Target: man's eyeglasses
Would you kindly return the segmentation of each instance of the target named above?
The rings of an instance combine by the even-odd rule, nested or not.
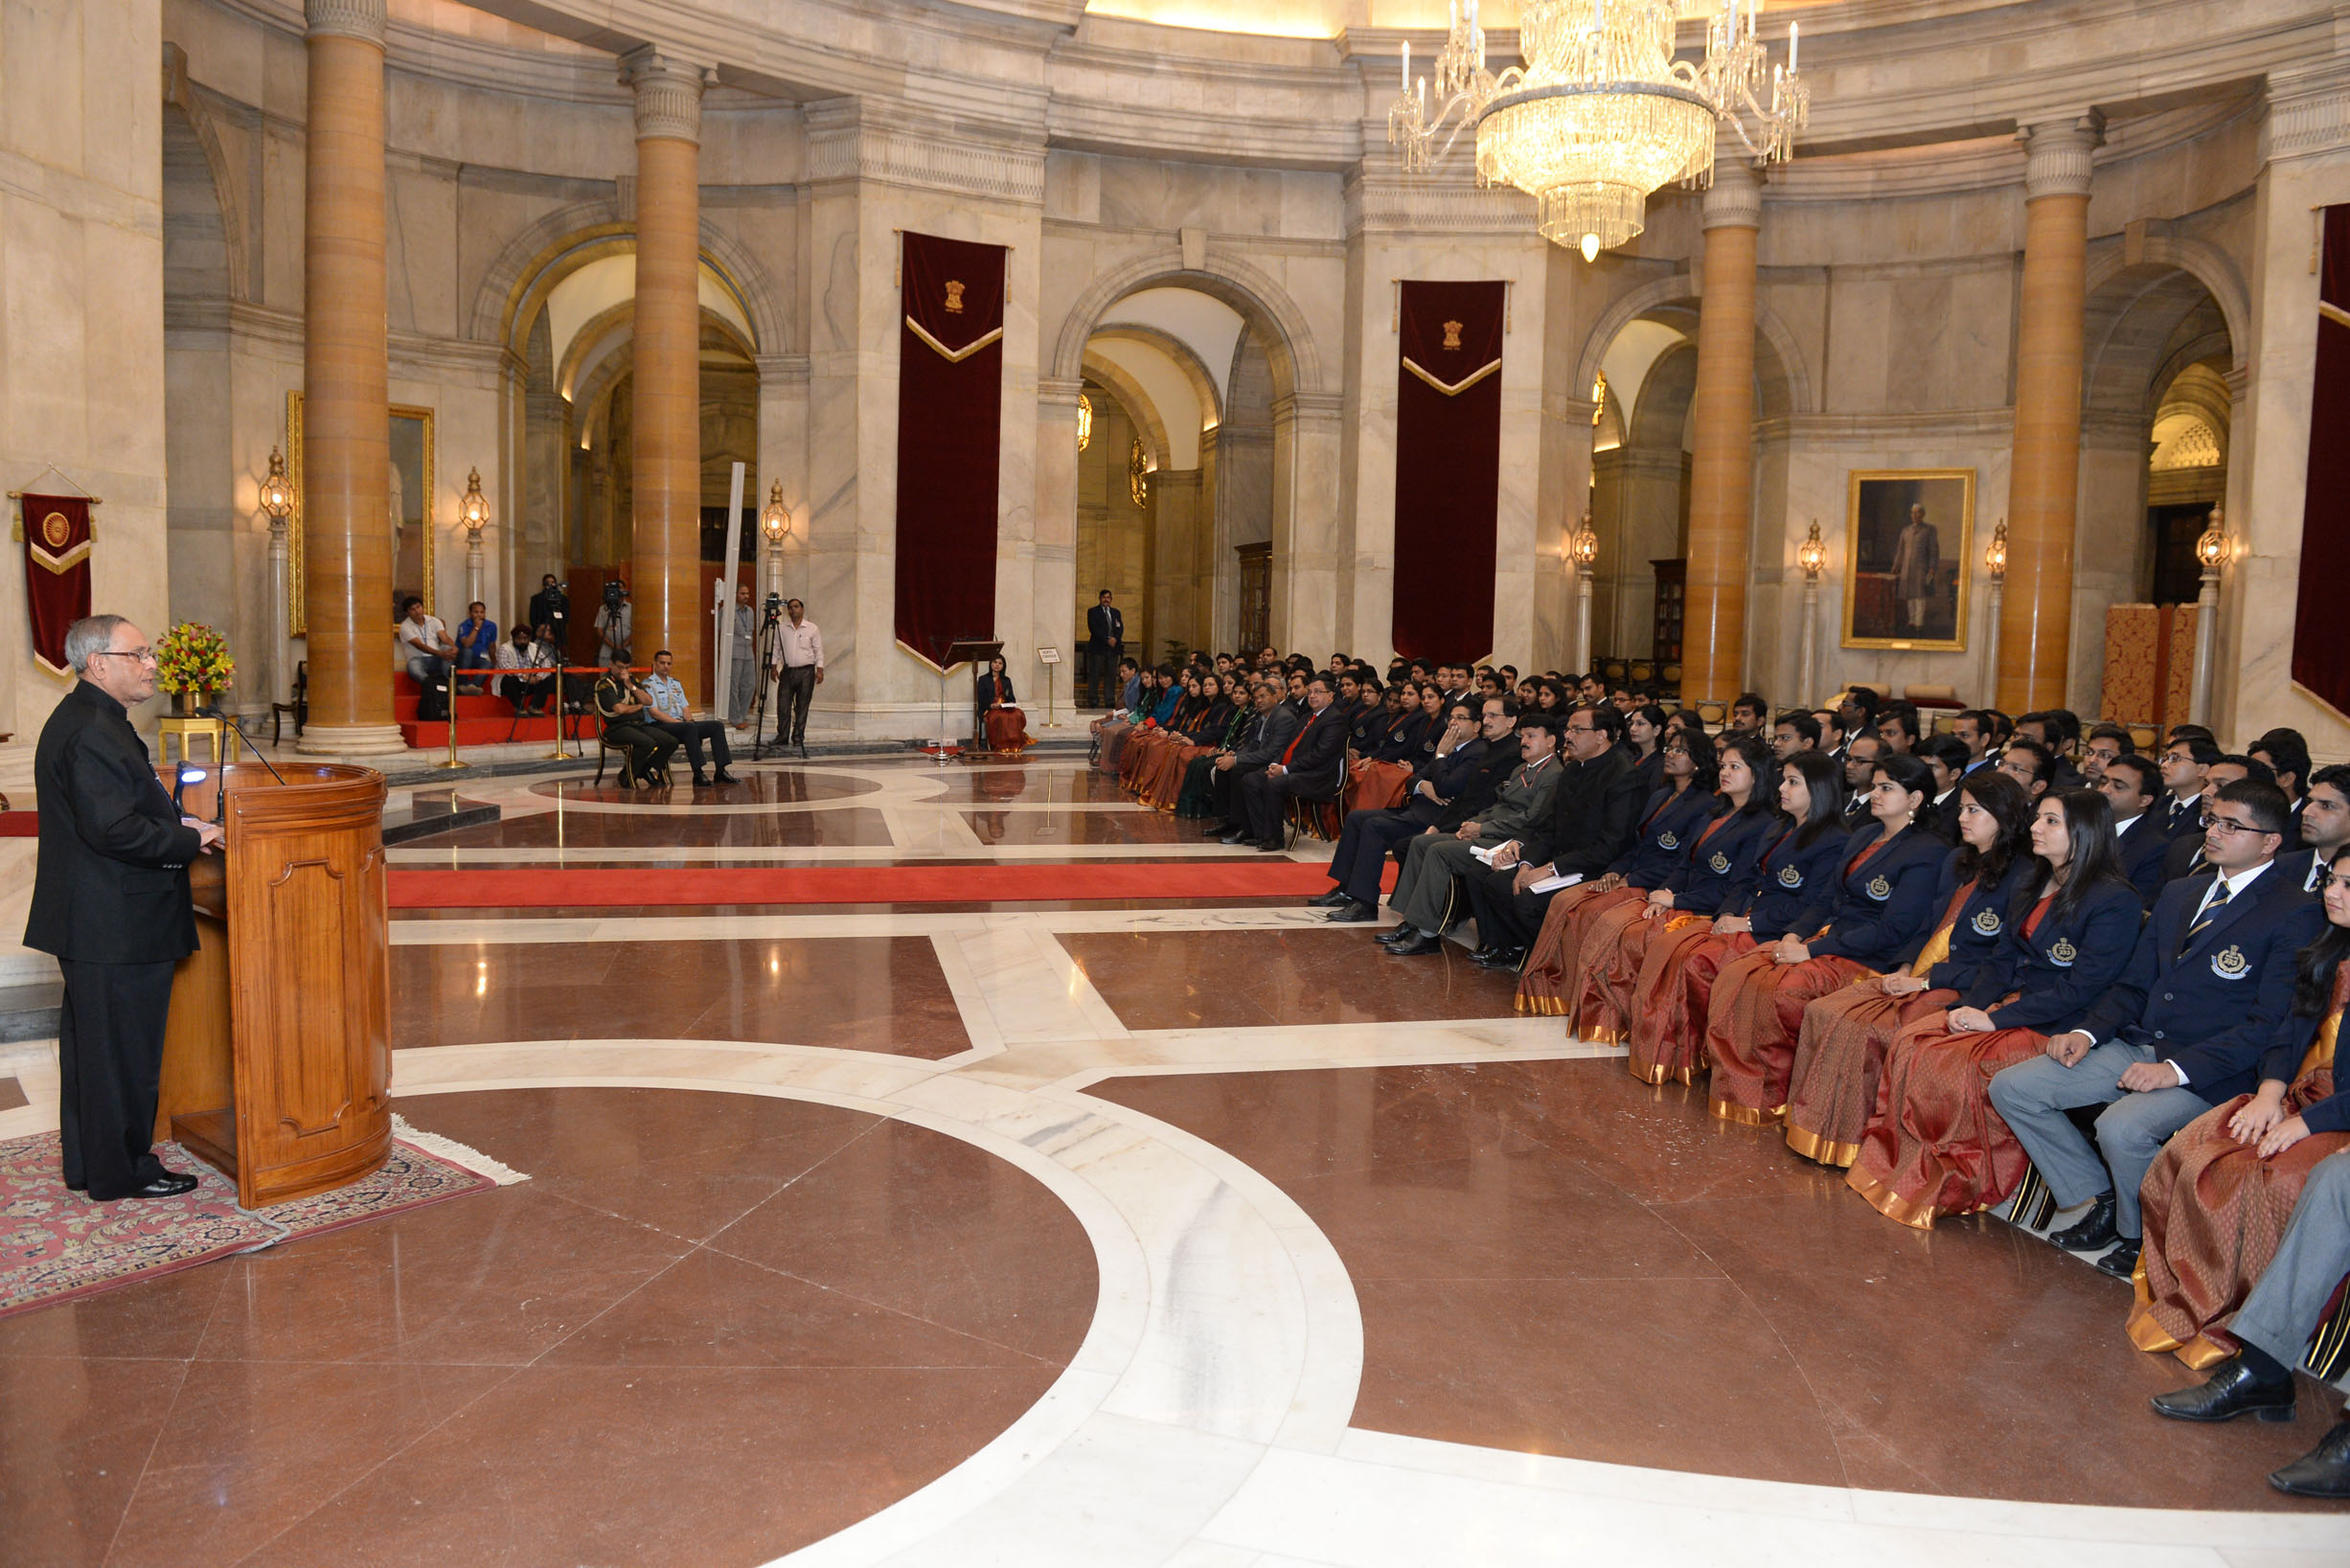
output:
[[[2220,817],[2215,814],[2210,817],[2206,829],[2213,830],[2224,830],[2230,833],[2254,834],[2266,833],[2270,830],[2260,829],[2250,823],[2231,818]]]
[[[89,657],[110,656],[130,658],[139,663],[148,664],[156,662],[156,655],[151,648],[143,647],[135,649],[127,650],[103,649],[93,652]]]
[[[1565,734],[1591,734],[1598,733],[1596,726],[1586,724],[1569,724],[1563,728]]]

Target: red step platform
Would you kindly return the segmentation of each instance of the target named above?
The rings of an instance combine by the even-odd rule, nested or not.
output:
[[[512,706],[502,696],[461,694],[455,701],[456,739],[460,750],[471,746],[528,741],[555,741],[558,722],[553,714],[515,720]],[[419,749],[445,749],[450,740],[446,722],[421,722],[416,718],[422,692],[405,670],[394,674],[395,717],[406,745]]]

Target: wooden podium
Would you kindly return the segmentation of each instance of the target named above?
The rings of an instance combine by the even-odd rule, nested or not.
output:
[[[200,948],[178,965],[167,1031],[155,1137],[173,1140],[237,1180],[240,1204],[251,1210],[345,1185],[381,1167],[391,1139],[386,888],[381,832],[385,782],[372,769],[343,764],[282,764],[283,785],[260,763],[236,763],[188,786],[181,802],[188,814],[213,819],[220,787],[227,789],[225,852],[201,856],[192,867]],[[170,789],[174,769],[157,772]]]

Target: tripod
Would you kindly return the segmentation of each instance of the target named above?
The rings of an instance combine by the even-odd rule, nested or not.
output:
[[[767,711],[768,692],[778,684],[772,663],[775,640],[780,619],[780,609],[769,606],[755,640],[756,658],[760,675],[755,691],[750,717],[753,732],[752,761],[764,761],[768,749],[764,721]]]

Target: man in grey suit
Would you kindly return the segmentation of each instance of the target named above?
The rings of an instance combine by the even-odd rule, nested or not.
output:
[[[1436,952],[1442,944],[1442,933],[1459,900],[1455,881],[1480,865],[1475,851],[1493,852],[1522,841],[1545,820],[1562,772],[1557,756],[1559,730],[1555,715],[1528,712],[1517,720],[1521,763],[1504,779],[1493,807],[1449,835],[1431,834],[1410,839],[1390,902],[1402,917],[1402,923],[1379,940],[1399,957]]]

